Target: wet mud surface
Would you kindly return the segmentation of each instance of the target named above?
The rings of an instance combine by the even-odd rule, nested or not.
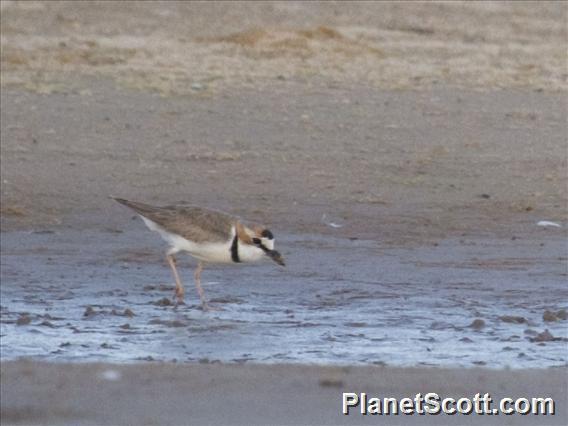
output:
[[[568,9],[561,4],[457,3],[437,4],[353,3],[336,4],[271,2],[265,4],[193,3],[68,3],[3,1],[2,6],[2,81],[0,130],[2,259],[1,315],[2,361],[26,356],[49,361],[129,361],[146,360],[200,363],[230,362],[476,366],[521,368],[565,365],[567,352],[566,135],[565,18]],[[219,311],[202,313],[192,284],[191,261],[180,257],[188,304],[173,308],[173,283],[159,239],[107,198],[109,194],[159,205],[183,201],[230,212],[272,228],[289,267],[282,269],[273,264],[205,269],[203,279],[207,297]],[[560,228],[535,226],[541,220],[560,224]]]
[[[186,288],[186,305],[173,307],[173,280],[162,256],[163,247],[155,235],[145,230],[139,221],[132,221],[124,230],[82,231],[67,229],[4,232],[2,238],[1,340],[3,361],[27,356],[48,361],[170,361],[200,363],[273,363],[370,364],[404,366],[471,366],[526,368],[566,365],[568,330],[566,316],[566,241],[556,230],[542,229],[531,238],[512,239],[468,238],[443,240],[433,245],[411,248],[385,247],[375,241],[291,234],[278,239],[278,247],[287,259],[288,268],[280,268],[270,262],[256,266],[206,268],[202,278],[207,298],[218,311],[201,312],[192,279],[193,262],[181,256],[178,263]]]

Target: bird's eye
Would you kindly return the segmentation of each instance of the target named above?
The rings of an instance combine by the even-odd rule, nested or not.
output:
[[[253,238],[252,241],[255,245],[259,245],[261,244],[261,240],[258,238]]]
[[[261,236],[270,240],[274,239],[274,237],[271,231],[267,229],[265,229],[264,231],[263,229]]]

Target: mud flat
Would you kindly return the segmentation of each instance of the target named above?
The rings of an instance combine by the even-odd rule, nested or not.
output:
[[[406,248],[385,247],[378,241],[313,235],[279,235],[280,248],[287,259],[287,269],[268,263],[247,267],[208,268],[203,277],[207,296],[220,311],[205,313],[198,309],[197,297],[190,279],[192,262],[180,257],[181,272],[187,287],[187,305],[172,307],[173,284],[159,239],[126,212],[126,222],[119,232],[59,229],[32,232],[16,231],[3,233],[1,322],[3,360],[31,357],[48,361],[81,361],[132,362],[146,360],[173,362],[274,363],[311,363],[341,365],[440,366],[507,368],[517,369],[565,366],[567,338],[565,263],[561,259],[566,239],[549,230],[537,229],[532,238],[509,240],[474,237],[440,240],[434,245]],[[82,247],[77,241],[89,241]]]
[[[40,356],[47,360],[129,361],[144,358],[195,362],[200,359],[251,362],[385,363],[389,365],[487,366],[521,368],[565,365],[566,319],[544,320],[545,313],[567,309],[565,102],[564,94],[507,90],[483,92],[455,89],[405,92],[385,91],[357,85],[309,90],[297,82],[281,82],[270,89],[235,90],[218,97],[165,97],[117,88],[107,80],[76,80],[91,93],[55,93],[43,95],[16,88],[2,90],[2,160],[2,321],[4,357]],[[270,226],[290,264],[285,270],[272,266],[208,269],[204,277],[208,295],[226,309],[209,318],[196,311],[189,291],[188,305],[179,311],[156,303],[171,296],[171,278],[163,260],[163,244],[134,217],[107,197],[111,194],[158,204],[182,200],[229,211]],[[287,344],[266,351],[265,339]],[[560,226],[537,226],[541,220],[553,221]],[[126,308],[138,316],[124,317]]]

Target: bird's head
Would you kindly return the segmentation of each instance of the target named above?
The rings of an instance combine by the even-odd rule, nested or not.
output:
[[[284,260],[282,256],[278,251],[274,250],[274,236],[270,230],[264,227],[260,226],[253,227],[253,233],[254,233],[251,237],[252,244],[262,250],[268,257],[281,266],[285,266]]]

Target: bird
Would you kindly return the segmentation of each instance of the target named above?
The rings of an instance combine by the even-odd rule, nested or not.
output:
[[[219,211],[183,203],[168,205],[160,207],[110,196],[110,198],[136,212],[150,230],[158,233],[169,245],[166,255],[166,260],[172,271],[175,282],[175,293],[176,305],[184,303],[185,291],[176,267],[176,255],[181,252],[186,252],[198,261],[193,275],[203,311],[210,311],[200,279],[205,264],[240,264],[260,261],[267,258],[285,267],[284,257],[274,247],[274,235],[269,229],[261,225],[246,226],[240,219],[235,216]]]

